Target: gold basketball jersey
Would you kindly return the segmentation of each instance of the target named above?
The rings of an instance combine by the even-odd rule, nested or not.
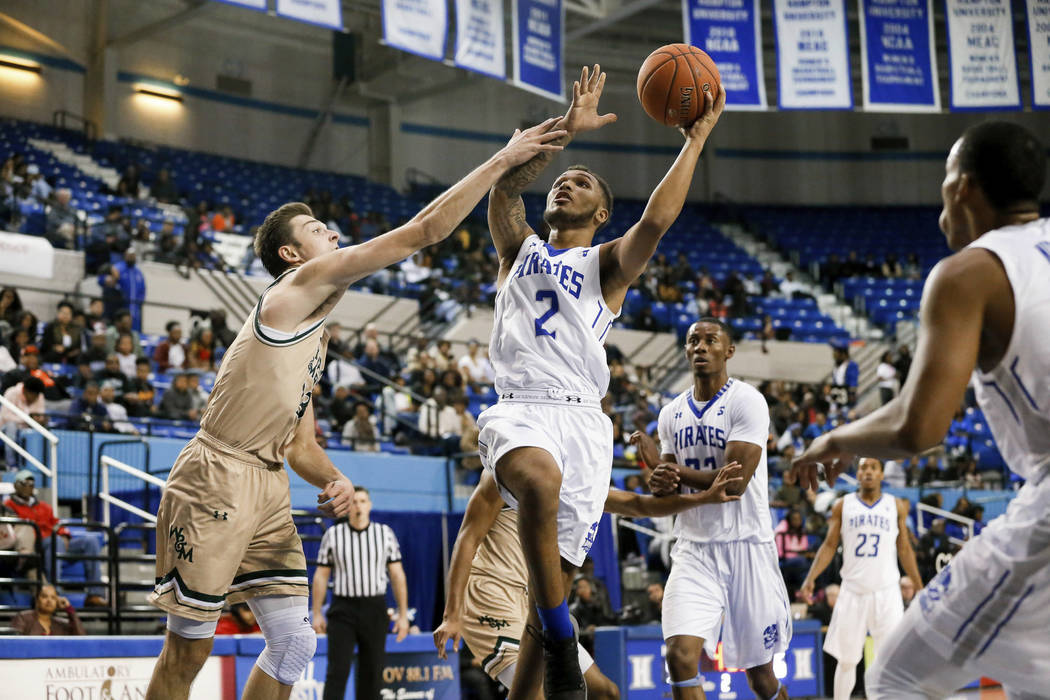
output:
[[[517,511],[505,506],[499,514],[492,527],[481,543],[472,562],[472,574],[488,576],[499,579],[509,585],[519,586],[526,590],[528,586],[528,577],[526,563],[522,552],[517,530]]]
[[[266,464],[283,464],[285,449],[310,403],[314,386],[322,378],[327,342],[323,319],[293,334],[276,333],[261,324],[258,315],[266,293],[298,268],[293,268],[280,275],[264,292],[224,356],[201,423],[202,431],[233,448],[247,453]]]

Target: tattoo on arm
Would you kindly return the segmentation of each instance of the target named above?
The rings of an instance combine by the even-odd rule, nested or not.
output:
[[[501,211],[495,211],[490,206],[490,214],[489,221],[491,234],[498,253],[502,257],[512,249],[516,251],[530,230],[527,224],[524,203],[520,196],[515,196],[508,203],[507,207]]]
[[[526,162],[511,169],[496,183],[495,187],[509,197],[514,197],[519,195],[533,182],[552,160],[555,153],[551,151],[541,151]],[[571,138],[567,135],[559,139],[553,140],[549,143],[563,146],[568,144]]]

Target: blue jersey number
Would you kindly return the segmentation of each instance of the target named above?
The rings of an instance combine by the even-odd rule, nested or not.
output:
[[[878,557],[878,548],[881,535],[875,534],[868,535],[861,532],[858,536],[860,540],[855,550],[855,556],[860,557]],[[872,549],[866,553],[861,551],[869,541]]]
[[[536,294],[536,301],[550,300],[551,307],[548,311],[534,321],[535,325],[535,332],[536,336],[549,336],[553,339],[556,339],[556,331],[551,331],[544,328],[543,324],[549,320],[557,313],[559,309],[558,298],[556,292],[552,290],[539,290]]]
[[[686,466],[693,469],[701,469],[701,463],[698,458],[688,458],[684,461]],[[713,457],[708,457],[703,460],[703,469],[715,469],[717,465],[716,459]]]

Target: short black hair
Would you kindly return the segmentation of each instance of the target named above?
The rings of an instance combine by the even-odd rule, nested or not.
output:
[[[1029,130],[1017,124],[1004,121],[990,121],[971,127],[964,132],[959,152],[959,170],[973,177],[992,206],[1001,211],[1022,207],[1037,210],[1039,196],[1046,182],[1047,156],[1045,148]]]
[[[115,312],[113,316],[114,322],[118,321],[126,317],[131,317],[131,313],[129,309],[123,308]]]
[[[706,316],[708,317],[702,317],[693,323],[695,324],[706,323],[717,325],[720,329],[728,338],[732,343],[735,340],[732,328],[722,320],[716,317]]]
[[[56,310],[65,307],[69,308],[71,312],[76,312],[75,306],[68,300],[64,299],[56,303]]]
[[[612,217],[614,200],[611,188],[606,180],[596,172],[587,166],[580,164],[575,164],[567,167],[565,171],[574,170],[586,172],[595,178],[603,194],[605,207],[609,213],[609,217],[594,230],[598,232],[610,222]]]
[[[42,380],[36,376],[28,376],[23,382],[23,391],[26,392],[26,391],[40,395],[44,393],[45,389],[45,386]]]
[[[369,489],[363,486],[359,485],[354,485],[354,489],[355,493],[358,492],[363,492],[370,497],[370,493]]]
[[[296,244],[294,233],[290,224],[291,220],[297,216],[303,215],[315,217],[309,206],[301,202],[288,202],[270,213],[256,231],[254,241],[254,250],[268,272],[276,278],[290,267],[289,263],[279,256],[279,250],[282,246]]]
[[[177,320],[172,320],[165,324],[165,330],[170,333],[173,327],[181,327],[181,325]]]

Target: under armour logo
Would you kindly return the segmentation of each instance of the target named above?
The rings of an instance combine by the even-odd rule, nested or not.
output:
[[[515,394],[511,393],[506,393],[501,396],[501,398],[506,399],[513,399]]]
[[[214,519],[221,519],[225,521],[228,520],[228,512],[222,512],[220,517],[220,512],[214,509],[213,514]]]
[[[677,411],[679,412],[676,412],[674,417],[676,421],[677,420],[679,419],[683,416],[683,412],[681,411]]]
[[[567,396],[565,401],[570,402],[570,403],[574,401],[578,403],[582,403],[582,399],[579,397]]]

